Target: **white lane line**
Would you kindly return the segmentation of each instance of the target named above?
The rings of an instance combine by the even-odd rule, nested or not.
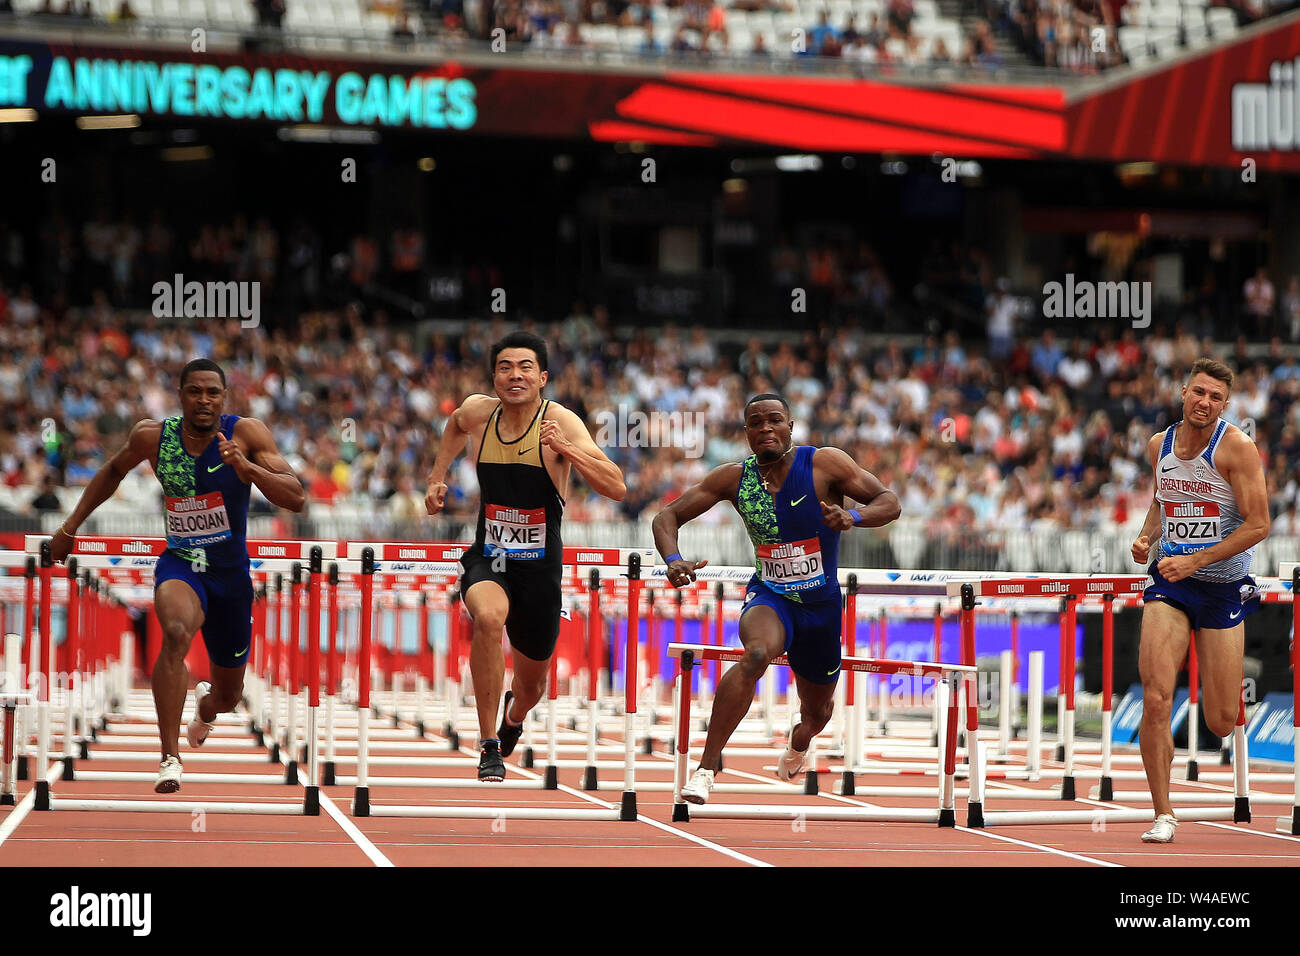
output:
[[[1022,846],[1105,867],[1123,868],[1124,864],[1092,858],[1051,847],[1020,840],[989,832],[983,829],[974,829],[959,826],[954,828],[960,832],[972,833],[991,839],[998,840]]]
[[[352,822],[334,803],[319,786],[317,790],[320,804],[363,853],[378,867],[395,867],[394,863],[385,856]],[[298,783],[305,791],[307,771],[306,764],[301,764],[299,768]],[[286,766],[285,755],[288,748],[281,748],[280,764]]]
[[[769,867],[773,865],[751,857],[729,848],[660,822],[638,812],[637,820],[669,833],[672,833],[686,840],[750,865],[760,867]],[[558,785],[559,790],[611,810],[616,809],[615,805],[591,796],[586,793],[564,785]],[[525,769],[512,766],[510,768],[530,778],[540,780],[541,776]],[[462,752],[473,755],[478,753],[468,748],[461,748]]]
[[[1241,833],[1249,833],[1260,836],[1294,842],[1300,842],[1300,837],[1277,833],[1255,830],[1231,824],[1206,821],[1198,821],[1200,825],[1219,828]],[[1237,855],[1246,856],[1246,854],[1233,854]]]
[[[26,816],[30,813],[34,806],[36,788],[33,786],[24,797],[8,815],[0,826],[0,846],[14,832]],[[54,761],[47,773],[46,780],[51,785],[62,773],[62,760]]]

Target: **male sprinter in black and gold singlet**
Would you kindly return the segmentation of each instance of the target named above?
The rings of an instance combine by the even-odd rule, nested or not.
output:
[[[621,472],[597,447],[577,414],[540,396],[548,379],[546,342],[538,336],[522,331],[509,334],[492,347],[490,368],[497,397],[473,394],[449,417],[428,482],[426,506],[432,516],[444,509],[447,471],[472,434],[482,435],[475,453],[481,502],[474,545],[462,556],[461,596],[474,623],[470,662],[480,728],[481,754],[478,775],[481,781],[501,782],[505,775],[504,756],[509,756],[520,736],[522,720],[543,695],[560,626],[562,559],[561,518],[571,465],[598,494],[620,501],[626,492]],[[514,670],[499,728],[494,732],[504,673],[504,657],[499,640],[504,626],[514,651]]]
[[[132,428],[126,444],[92,479],[73,512],[51,541],[54,560],[63,561],[72,549],[76,528],[112,495],[129,470],[147,460],[161,484],[165,500],[167,547],[155,566],[155,606],[164,639],[151,676],[163,756],[155,792],[172,793],[181,790],[182,763],[179,758],[178,733],[190,677],[184,661],[196,630],[202,630],[211,666],[211,679],[197,685],[195,713],[187,728],[187,741],[196,748],[206,740],[218,713],[232,711],[243,695],[243,678],[250,648],[253,593],[246,541],[246,524],[251,485],[255,484],[270,502],[291,511],[301,511],[306,500],[300,481],[278,451],[269,428],[260,420],[223,413],[227,393],[224,371],[210,359],[194,359],[182,369],[178,391],[182,415],[162,421],[142,420]]]

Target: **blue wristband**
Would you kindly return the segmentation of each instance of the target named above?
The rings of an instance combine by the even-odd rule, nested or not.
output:
[[[862,515],[856,509],[852,509],[847,512],[853,518],[854,525],[858,525],[862,520]]]
[[[675,561],[682,560],[682,555],[679,553],[675,553],[665,558],[665,563],[670,564]]]

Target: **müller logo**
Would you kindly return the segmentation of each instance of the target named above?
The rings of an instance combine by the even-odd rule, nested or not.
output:
[[[778,546],[771,551],[769,557],[773,559],[777,559],[789,557],[800,557],[805,555],[805,550],[804,546],[794,543],[786,543]]]
[[[149,543],[138,541],[132,541],[122,545],[122,552],[125,554],[151,554],[153,549]]]
[[[1204,517],[1207,513],[1205,505],[1193,502],[1188,502],[1175,505],[1172,510],[1172,516],[1177,517]]]
[[[525,512],[510,508],[501,507],[497,507],[493,515],[493,517],[499,520],[515,522],[523,522],[530,523],[533,519],[533,512]]]
[[[1274,61],[1269,68],[1269,83],[1237,83],[1232,86],[1232,147],[1236,150],[1264,149],[1293,150],[1300,146],[1300,97],[1296,96],[1295,79],[1300,70],[1300,56],[1294,61]]]
[[[1053,582],[1042,585],[1042,592],[1064,593],[1069,591],[1069,586],[1060,582]]]

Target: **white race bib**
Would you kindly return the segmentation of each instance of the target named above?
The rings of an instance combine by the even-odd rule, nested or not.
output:
[[[168,545],[170,549],[207,547],[231,539],[232,535],[229,518],[221,492],[214,491],[205,494],[188,497],[165,497],[165,503]]]
[[[494,557],[503,551],[510,560],[541,560],[546,554],[546,513],[544,508],[528,510],[505,507],[488,504],[485,508],[485,538],[484,551],[486,556]]]
[[[1174,554],[1189,554],[1213,545],[1222,540],[1219,503],[1213,502],[1192,501],[1188,502],[1167,502],[1163,504],[1165,521],[1163,531],[1167,552]]]
[[[775,591],[782,593],[792,593],[813,590],[826,583],[825,567],[818,537],[801,541],[758,545],[757,552],[760,564],[762,580]]]

